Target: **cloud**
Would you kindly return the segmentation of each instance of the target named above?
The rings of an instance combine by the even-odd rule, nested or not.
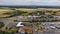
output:
[[[60,0],[0,0],[0,5],[49,5],[56,6],[60,6]]]

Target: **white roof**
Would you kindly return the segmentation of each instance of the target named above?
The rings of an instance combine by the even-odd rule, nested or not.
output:
[[[20,24],[24,22],[20,22],[16,25],[16,27],[25,26]]]

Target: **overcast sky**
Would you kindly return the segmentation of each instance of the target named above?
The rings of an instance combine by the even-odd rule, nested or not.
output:
[[[60,6],[60,0],[0,0],[0,5],[42,5],[45,6],[43,5],[52,6]]]

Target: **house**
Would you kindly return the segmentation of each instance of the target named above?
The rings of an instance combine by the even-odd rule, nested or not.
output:
[[[25,31],[21,28],[17,31],[21,34],[25,34]]]
[[[25,30],[32,30],[32,28],[31,27],[23,26],[22,29]]]
[[[20,27],[18,31],[19,32],[25,34],[23,33],[28,34],[32,34],[32,28],[31,27],[23,26],[24,27]]]

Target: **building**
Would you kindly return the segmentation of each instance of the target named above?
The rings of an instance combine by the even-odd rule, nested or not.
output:
[[[24,22],[17,22],[19,23],[15,26],[18,27],[23,27],[25,25],[20,25]]]

